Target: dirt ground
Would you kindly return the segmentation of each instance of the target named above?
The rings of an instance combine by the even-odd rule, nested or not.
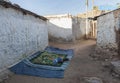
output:
[[[96,61],[92,60],[92,58],[88,55],[93,52],[95,47],[96,41],[92,40],[88,40],[84,41],[81,41],[77,42],[74,44],[70,43],[72,44],[64,43],[52,43],[52,41],[49,45],[56,47],[62,48],[65,49],[74,49],[74,56],[71,61],[68,67],[65,72],[64,78],[60,79],[52,78],[44,78],[31,76],[19,75],[14,75],[8,79],[3,82],[6,83],[83,83],[82,78],[85,77],[97,77],[103,80],[104,82],[105,83],[120,83],[120,80],[113,77],[111,75],[109,71],[103,68],[103,66],[102,66],[100,61]]]

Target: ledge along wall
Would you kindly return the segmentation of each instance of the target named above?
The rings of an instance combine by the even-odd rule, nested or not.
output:
[[[1,78],[8,72],[7,69],[8,68],[20,61],[25,57],[32,54],[33,53],[44,50],[44,49],[48,44],[48,34],[46,18],[39,16],[33,13],[28,11],[21,8],[16,7],[9,3],[5,2],[0,2],[0,78]]]

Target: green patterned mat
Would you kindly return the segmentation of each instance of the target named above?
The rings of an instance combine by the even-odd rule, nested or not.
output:
[[[61,66],[63,64],[61,63],[57,63],[55,65],[53,61],[59,57],[59,58],[64,59],[65,59],[67,55],[62,54],[50,53],[46,51],[45,51],[36,57],[30,60],[32,63],[37,64],[43,65],[56,66]]]

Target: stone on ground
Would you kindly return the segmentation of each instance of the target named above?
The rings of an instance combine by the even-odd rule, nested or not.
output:
[[[112,61],[111,64],[112,68],[111,66],[112,71],[119,75],[120,75],[120,60],[118,61]]]
[[[94,77],[85,77],[84,79],[85,83],[103,83],[103,82],[100,78]]]

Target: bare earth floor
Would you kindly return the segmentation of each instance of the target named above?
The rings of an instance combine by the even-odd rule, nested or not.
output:
[[[111,75],[109,72],[110,71],[105,70],[101,64],[101,62],[100,61],[96,61],[92,60],[92,59],[89,55],[90,53],[94,51],[94,49],[96,42],[93,40],[88,40],[84,41],[77,42],[74,44],[66,43],[68,44],[64,43],[50,43],[49,45],[56,47],[62,48],[65,49],[74,49],[75,54],[71,61],[69,66],[68,67],[65,72],[64,78],[63,79],[49,78],[44,78],[31,76],[19,75],[14,75],[8,79],[3,82],[5,83],[84,83],[81,79],[84,77],[96,77],[101,78],[104,82],[105,83],[120,83],[120,80],[113,77]]]

